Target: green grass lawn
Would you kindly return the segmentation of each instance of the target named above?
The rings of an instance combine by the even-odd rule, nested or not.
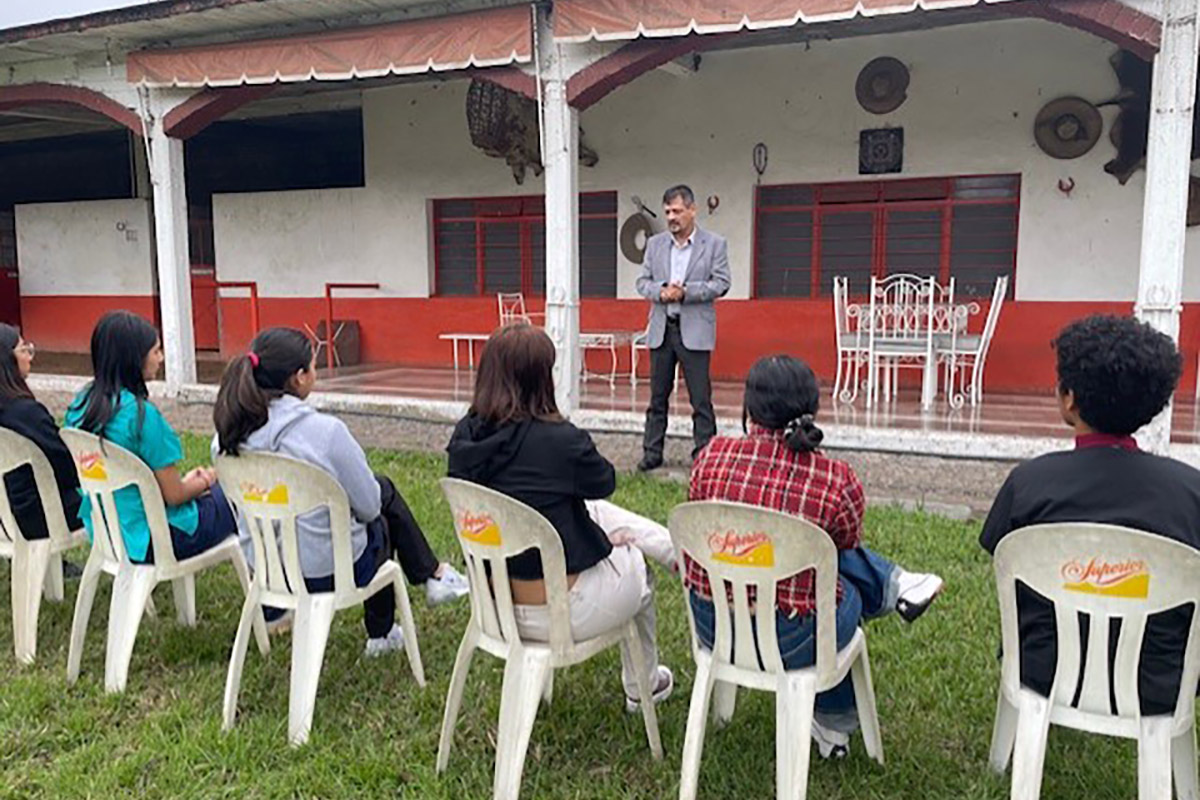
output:
[[[142,622],[125,695],[105,696],[102,684],[109,581],[100,585],[78,685],[66,686],[65,664],[76,583],[67,584],[67,603],[42,605],[37,665],[19,670],[12,655],[8,582],[0,593],[0,656],[9,664],[0,683],[0,795],[7,797],[351,797],[478,798],[490,796],[501,674],[500,663],[483,653],[476,655],[449,770],[438,777],[434,765],[441,714],[453,658],[470,611],[466,602],[430,610],[421,591],[412,593],[429,686],[419,691],[402,654],[366,662],[360,610],[337,616],[326,655],[310,744],[296,751],[286,745],[290,639],[279,636],[266,660],[251,645],[244,676],[238,725],[229,735],[220,732],[223,685],[241,600],[233,570],[225,566],[198,579],[199,629],[177,626],[169,586],[157,591],[158,618]],[[887,763],[883,768],[867,758],[856,736],[849,759],[836,763],[813,761],[810,798],[1005,798],[1009,783],[986,767],[997,680],[998,621],[988,557],[976,545],[977,525],[877,508],[868,512],[866,538],[877,550],[914,569],[938,571],[949,587],[930,612],[910,627],[894,616],[869,625],[869,642]],[[680,586],[659,569],[659,637],[663,660],[676,671],[677,693],[659,709],[665,761],[651,760],[639,717],[624,714],[616,649],[558,676],[553,705],[539,711],[524,771],[524,798],[661,798],[675,797],[693,668]],[[732,725],[707,735],[699,792],[705,798],[774,797],[774,713],[771,695],[742,692]],[[1127,798],[1136,796],[1134,745],[1057,730],[1051,735],[1043,798]],[[440,456],[375,451],[371,464],[395,479],[440,555],[460,564],[448,511],[436,485],[445,468]],[[662,522],[685,494],[682,487],[638,476],[622,476],[615,501]],[[207,461],[207,442],[188,436],[188,462]]]

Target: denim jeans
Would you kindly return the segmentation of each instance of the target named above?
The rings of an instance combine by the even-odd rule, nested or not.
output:
[[[237,523],[230,505],[220,485],[214,483],[209,492],[196,498],[198,513],[197,527],[191,534],[172,526],[169,530],[174,554],[177,560],[185,560],[196,556],[220,544],[226,539],[237,534]],[[143,563],[154,564],[153,543],[150,543]]]
[[[839,576],[843,589],[843,598],[835,613],[836,643],[839,650],[849,643],[861,620],[882,616],[895,608],[897,589],[897,570],[893,563],[866,548],[839,551]],[[786,669],[798,669],[810,666],[815,662],[816,628],[816,615],[788,615],[781,612],[776,614],[776,631],[782,660]],[[817,696],[816,709],[819,721],[831,728],[849,733],[858,728],[852,680],[848,675],[839,685]],[[698,637],[702,646],[710,650],[715,639],[715,606],[711,601],[689,594]]]

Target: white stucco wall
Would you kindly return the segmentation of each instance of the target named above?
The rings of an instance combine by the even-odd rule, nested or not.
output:
[[[701,199],[716,193],[722,202],[716,214],[701,213],[700,224],[728,237],[734,278],[732,297],[748,297],[751,287],[754,173],[750,153],[759,140],[770,147],[767,183],[857,180],[857,137],[863,128],[904,126],[904,178],[989,173],[1021,173],[1023,181],[1016,293],[1021,300],[1132,300],[1136,292],[1144,173],[1122,188],[1102,167],[1115,154],[1107,133],[1116,109],[1105,108],[1105,135],[1089,155],[1072,161],[1055,161],[1038,150],[1031,133],[1035,114],[1048,100],[1072,94],[1098,103],[1115,95],[1119,87],[1108,61],[1116,46],[1090,35],[1047,22],[1022,19],[910,33],[705,54],[699,74],[681,77],[657,70],[620,89],[581,116],[587,142],[601,154],[597,168],[581,170],[581,190],[618,190],[620,218],[633,211],[633,194],[655,203],[667,184],[688,181]],[[435,198],[541,193],[543,185],[531,174],[519,188],[502,160],[488,158],[470,145],[465,118],[465,80],[377,89],[363,93],[367,188],[218,198],[216,204],[217,266],[222,278],[256,277],[265,296],[316,295],[329,275],[384,283],[389,294],[420,297],[428,292],[430,267],[428,200]],[[909,66],[912,78],[907,102],[891,115],[874,116],[858,107],[853,82],[863,64],[880,55],[896,56]],[[1200,247],[1191,247],[1186,298],[1200,300]],[[620,296],[632,297],[637,266],[620,262]],[[1058,190],[1060,178],[1076,183],[1069,198]]]
[[[153,291],[153,243],[149,201],[130,199],[60,203],[17,205],[15,212],[21,296],[26,297],[56,295],[89,296],[150,295]]]
[[[320,297],[327,281],[381,283],[381,290],[363,296],[426,296],[425,254],[417,261],[397,256],[395,240],[424,227],[424,210],[414,218],[391,218],[389,205],[368,189],[355,188],[219,195],[213,199],[213,220],[218,276],[223,280],[257,280],[262,297]],[[356,292],[340,291],[339,296],[354,296]]]

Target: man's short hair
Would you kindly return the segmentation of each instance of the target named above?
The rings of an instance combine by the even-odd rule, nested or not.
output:
[[[1072,323],[1062,330],[1053,344],[1057,357],[1057,371],[1060,391],[1073,393],[1082,420],[1096,431],[1113,435],[1129,435],[1151,421],[1169,402],[1181,376],[1182,360],[1173,340],[1147,324],[1130,317],[1096,315]]]
[[[678,198],[683,201],[685,205],[690,206],[695,205],[695,197],[693,191],[688,185],[682,184],[678,184],[667,189],[664,193],[662,202],[664,206],[669,205],[674,199]]]

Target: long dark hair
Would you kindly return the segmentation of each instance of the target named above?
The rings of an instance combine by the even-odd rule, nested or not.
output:
[[[14,351],[21,339],[18,329],[8,324],[0,323],[0,401],[9,401],[21,398],[31,398],[35,397],[20,372]]]
[[[78,401],[84,407],[79,427],[102,437],[104,428],[115,414],[118,398],[122,390],[127,390],[135,397],[138,408],[138,432],[144,419],[144,404],[148,394],[144,376],[144,367],[147,356],[158,342],[158,331],[144,318],[123,309],[106,313],[96,325],[92,334],[90,348],[94,378]]]
[[[823,432],[815,424],[814,419],[819,407],[819,388],[815,374],[805,362],[788,355],[775,355],[762,358],[755,363],[747,375],[743,411],[743,430],[747,428],[747,419],[769,430],[784,432],[788,447],[797,452],[811,452],[819,446],[823,439]]]
[[[253,341],[248,352],[230,361],[223,374],[214,408],[213,416],[221,454],[237,455],[240,446],[253,432],[267,423],[271,401],[288,393],[288,380],[299,371],[308,369],[313,360],[313,348],[310,338],[299,330],[285,327],[274,327],[261,332]]]
[[[549,336],[540,328],[524,323],[517,323],[497,329],[486,342],[480,361],[470,413],[496,424],[536,419],[547,421],[561,421],[562,417],[556,405],[553,378],[555,351]]]

